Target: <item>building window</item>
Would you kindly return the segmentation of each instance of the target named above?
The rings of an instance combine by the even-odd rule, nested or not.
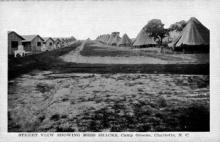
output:
[[[49,45],[52,46],[52,43],[50,41]]]
[[[41,46],[41,42],[37,42],[37,46]]]
[[[11,48],[13,48],[17,49],[18,47],[18,41],[11,41]]]

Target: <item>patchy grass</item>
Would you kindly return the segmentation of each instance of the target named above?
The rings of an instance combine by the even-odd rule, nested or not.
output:
[[[167,74],[84,74],[80,73],[58,74],[42,72],[31,74],[16,78],[14,83],[10,85],[8,99],[9,97],[8,105],[8,126],[9,132],[73,132],[77,131],[84,132],[101,132],[105,131],[120,132],[143,132],[166,131],[210,131],[209,120],[209,75],[189,75]],[[42,84],[46,84],[48,82],[52,83],[53,88],[42,88]],[[37,82],[34,84],[28,84],[31,76],[31,82]],[[36,87],[39,92],[34,92]]]
[[[103,57],[126,57],[139,56],[155,58],[167,61],[180,61],[187,60],[191,61],[194,60],[199,63],[207,63],[209,60],[209,54],[168,54],[160,53],[160,48],[154,47],[143,49],[128,48],[114,47],[105,47],[104,45],[100,45],[86,44],[85,45],[82,51],[80,51],[80,53],[82,56],[93,57],[98,57],[96,56]]]
[[[115,103],[111,108],[107,107],[91,113],[84,114],[83,113],[81,117],[77,117],[77,124],[79,131],[99,132],[107,129],[112,132],[124,132],[129,131],[133,132],[162,131],[198,131],[196,132],[208,131],[210,130],[209,121],[209,107],[199,104],[189,104],[184,107],[173,107],[167,108],[163,110],[159,110],[150,106],[149,104],[137,104],[133,105],[133,112],[129,113],[124,105],[119,103]]]
[[[142,73],[155,74],[159,73],[172,74],[203,74],[208,75],[209,73],[209,64],[128,64],[87,64],[69,63],[65,64],[67,65],[63,65],[59,66],[60,70],[58,71],[61,73],[74,73],[72,72],[79,73],[102,73],[100,74],[111,73],[113,74],[118,73]]]

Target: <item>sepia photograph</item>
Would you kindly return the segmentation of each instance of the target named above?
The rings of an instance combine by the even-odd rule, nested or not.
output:
[[[137,133],[142,132],[211,132],[210,85],[210,53],[212,49],[211,34],[213,25],[209,11],[212,3],[205,0],[201,2],[197,1],[150,1],[100,0],[70,1],[0,1],[0,12],[0,25],[3,29],[6,46],[6,52],[7,61],[6,65],[7,79],[6,97],[7,133],[32,133],[89,132],[133,132]]]

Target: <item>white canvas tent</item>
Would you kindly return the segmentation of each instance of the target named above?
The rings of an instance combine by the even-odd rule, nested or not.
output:
[[[204,45],[209,45],[210,38],[209,37],[210,33],[209,29],[206,28],[203,24],[199,22],[196,18],[192,17],[187,23],[179,37],[175,40],[174,41],[170,46],[172,46],[176,48],[186,45],[193,47],[193,46]]]
[[[149,36],[144,30],[143,28],[138,34],[136,38],[134,44],[133,42],[133,46],[139,47],[142,46],[156,45],[156,42],[152,39],[154,38],[149,37]]]
[[[114,37],[111,43],[111,45],[118,45],[118,44],[121,39],[119,36],[115,36],[117,37]]]
[[[108,45],[111,45],[112,43],[113,38],[114,40],[114,35],[111,34],[109,40],[107,42]]]
[[[109,45],[117,45],[120,40],[121,39],[119,35],[121,33],[117,32],[112,32],[112,34],[111,34],[109,39],[107,43]]]
[[[121,39],[118,43],[118,46],[132,46],[132,42],[130,38],[129,38],[127,34],[124,34]]]
[[[106,45],[108,41],[110,37],[110,35],[109,34],[103,34],[105,35],[101,35],[96,38],[96,40],[101,41],[99,42],[106,43]]]

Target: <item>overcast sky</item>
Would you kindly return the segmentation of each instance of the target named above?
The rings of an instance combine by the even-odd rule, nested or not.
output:
[[[144,25],[146,25],[149,20],[154,18],[161,19],[165,26],[166,27],[175,22],[182,20],[187,20],[191,17],[197,17],[208,29],[211,24],[210,15],[210,11],[212,11],[212,7],[210,2],[205,0],[201,1],[192,1],[188,0],[182,1],[174,1],[170,0],[166,1],[160,0],[155,1],[149,0],[147,1],[53,1],[41,2],[37,1],[27,2],[0,2],[0,27],[4,30],[8,31],[13,30],[20,34],[38,34],[42,36],[63,37],[72,35],[78,39],[84,39],[88,38],[95,39],[98,35],[103,34],[110,33],[114,31],[119,31],[122,36],[126,32],[131,38],[135,37]]]

